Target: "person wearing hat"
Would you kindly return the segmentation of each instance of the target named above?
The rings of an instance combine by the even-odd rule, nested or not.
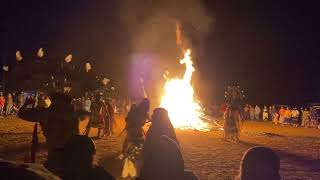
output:
[[[46,139],[46,143],[48,148],[48,154],[47,159],[44,164],[46,168],[57,175],[61,175],[62,161],[62,149],[65,144],[69,138],[75,135],[79,134],[79,117],[85,115],[90,115],[86,112],[82,111],[74,111],[73,107],[71,103],[71,98],[67,95],[63,93],[55,93],[50,96],[52,103],[49,108],[28,108],[28,106],[32,106],[33,101],[29,99],[26,100],[23,106],[19,109],[18,115],[21,119],[32,122],[39,122],[41,126],[44,135]]]
[[[96,153],[95,143],[88,137],[84,135],[76,135],[71,137],[66,143],[63,150],[63,168],[62,179],[67,180],[87,180],[91,179],[96,180],[114,180],[115,178],[111,175],[103,168],[95,165],[94,162],[94,157]]]

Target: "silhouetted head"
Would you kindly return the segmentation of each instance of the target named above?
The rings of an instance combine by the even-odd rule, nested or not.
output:
[[[154,110],[152,116],[152,123],[171,123],[169,118],[168,111],[166,109],[162,108],[157,108],[155,109]]]
[[[88,171],[94,167],[93,161],[96,150],[94,142],[87,136],[83,135],[75,135],[77,136],[73,136],[69,139],[64,147],[64,156],[65,174],[69,175],[73,173],[78,173],[78,174],[83,172]]]
[[[273,180],[280,180],[281,178],[279,173],[280,165],[280,160],[279,158],[271,149],[263,147],[253,147],[245,152],[240,165],[240,171],[239,176],[235,179],[240,180]]]

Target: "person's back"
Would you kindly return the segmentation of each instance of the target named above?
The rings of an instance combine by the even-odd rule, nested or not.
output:
[[[151,151],[145,152],[144,157],[144,162],[143,166],[141,170],[141,174],[138,180],[163,180],[161,179],[170,180],[177,180],[181,179],[186,180],[194,180],[199,179],[191,172],[185,171],[184,166],[184,161],[178,144],[167,136],[163,135],[158,138],[156,144],[158,145]]]
[[[88,179],[97,180],[114,180],[114,177],[113,177],[101,167],[95,166],[93,160],[94,162],[94,156],[96,152],[95,146],[93,141],[89,137],[82,135],[77,135],[70,138],[64,147],[63,155],[64,159],[64,166],[62,178],[65,180],[90,180]]]
[[[282,178],[281,177],[279,173],[280,167],[280,160],[279,158],[271,149],[263,147],[253,147],[246,151],[241,161],[240,167],[240,171],[238,177],[236,177],[236,180],[279,180]]]

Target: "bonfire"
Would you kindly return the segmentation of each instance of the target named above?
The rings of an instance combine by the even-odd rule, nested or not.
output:
[[[182,78],[178,78],[166,79],[164,87],[164,92],[162,97],[160,106],[168,110],[169,116],[174,127],[180,129],[192,129],[204,131],[208,131],[208,124],[202,121],[200,117],[202,113],[202,108],[197,102],[194,97],[194,90],[191,84],[192,75],[195,70],[191,57],[191,50],[187,49],[184,54],[184,58],[180,60],[180,64],[185,64],[185,70],[184,74]]]

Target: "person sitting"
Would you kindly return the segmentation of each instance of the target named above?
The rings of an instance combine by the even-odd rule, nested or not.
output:
[[[147,149],[148,149],[150,144],[150,148],[151,147],[154,145],[151,143],[156,143],[161,136],[164,135],[168,136],[169,138],[173,140],[179,145],[174,128],[170,120],[167,109],[162,108],[156,108],[153,112],[151,122],[152,123],[146,135],[146,141],[144,146],[146,150]]]
[[[173,127],[169,118],[167,110],[160,108],[156,108],[153,113],[151,122],[152,123],[147,133],[145,142],[143,155],[144,163],[142,167],[139,179],[167,179],[169,180],[174,179],[197,179],[197,177],[190,172],[184,170],[184,161],[180,149],[179,143],[177,138]]]
[[[141,169],[140,177],[137,178],[137,180],[160,180],[164,179],[169,180],[176,180],[180,179],[187,180],[195,180],[199,179],[190,171],[185,171],[184,162],[179,146],[176,142],[165,135],[161,135],[157,140],[157,146],[150,151],[145,152],[144,157],[144,163]]]
[[[273,150],[269,149],[270,148],[256,146],[256,147],[251,148],[245,152],[241,161],[239,175],[234,179],[239,180],[280,180],[281,178],[280,173],[279,175],[280,164],[280,160],[279,158]]]
[[[67,180],[87,180],[91,179],[96,180],[112,180],[116,179],[112,176],[101,167],[94,165],[94,156],[96,152],[95,144],[88,136],[82,135],[75,135],[69,139],[64,147],[63,153],[64,161],[64,167],[62,175],[62,179]]]

